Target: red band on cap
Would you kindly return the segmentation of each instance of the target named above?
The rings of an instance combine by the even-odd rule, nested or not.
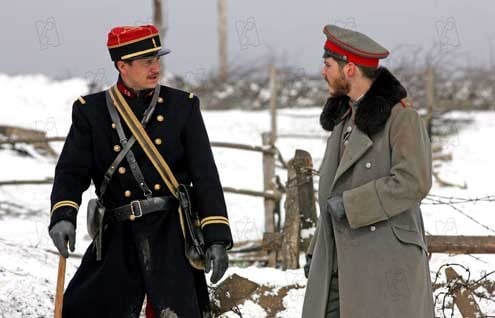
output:
[[[151,25],[145,25],[143,26],[132,26],[116,27],[111,30],[108,35],[107,43],[107,47],[110,48],[117,47],[125,45],[151,37],[158,35],[158,30],[155,26]]]
[[[327,40],[324,47],[328,50],[332,52],[336,53],[340,55],[346,56],[348,61],[360,65],[368,67],[377,67],[379,63],[379,59],[373,58],[366,58],[355,54],[351,52],[347,51],[336,45],[332,42],[328,40]]]

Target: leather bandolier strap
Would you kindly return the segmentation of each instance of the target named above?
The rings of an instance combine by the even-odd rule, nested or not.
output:
[[[115,123],[117,132],[121,143],[122,149],[116,157],[106,172],[105,172],[103,180],[100,186],[99,196],[96,204],[100,207],[101,211],[105,210],[103,198],[111,179],[117,168],[124,158],[125,157],[128,161],[131,172],[142,190],[146,198],[150,198],[152,193],[145,181],[141,170],[131,149],[136,140],[133,135],[128,141],[124,133],[120,119],[117,112],[112,104],[112,100],[107,89],[106,94],[106,105],[113,122]],[[96,256],[97,260],[102,260],[102,255],[104,216],[105,212],[95,215],[100,219],[98,223],[99,224],[95,240]],[[160,84],[156,87],[150,104],[145,111],[140,125],[146,127],[154,111],[160,92]]]

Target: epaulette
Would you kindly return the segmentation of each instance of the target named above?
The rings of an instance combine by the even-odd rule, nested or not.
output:
[[[191,99],[195,96],[194,95],[193,93],[189,93],[189,99]]]
[[[86,105],[86,103],[85,99],[81,96],[80,95],[78,99],[80,103],[84,105],[85,103]]]

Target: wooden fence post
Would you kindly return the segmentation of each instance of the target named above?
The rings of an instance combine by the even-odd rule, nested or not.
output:
[[[292,269],[299,268],[299,256],[301,247],[304,251],[309,243],[309,237],[302,237],[301,230],[313,228],[316,226],[316,212],[312,172],[313,165],[311,156],[308,152],[301,150],[296,150],[294,158],[289,161],[288,166],[288,177],[285,207],[285,221],[281,246],[282,250],[282,263],[283,269]]]
[[[270,97],[271,131],[271,135],[270,139],[271,145],[275,145],[277,138],[277,90],[278,92],[277,83],[277,76],[276,69],[273,64],[270,68]]]
[[[263,174],[264,192],[275,192],[275,186],[274,182],[275,178],[275,158],[274,154],[263,152]],[[276,201],[269,198],[264,198],[265,216],[265,233],[275,233],[274,213],[276,205]],[[262,143],[264,147],[271,146],[271,133],[266,133],[262,133]],[[270,251],[269,253],[268,266],[276,266],[276,251]]]
[[[454,288],[454,294],[453,296],[454,302],[457,306],[463,318],[471,318],[484,317],[478,305],[475,300],[471,290],[463,287],[464,281],[460,275],[451,267],[447,267],[445,270],[446,277],[447,279],[447,283],[454,283],[459,282],[460,284]]]
[[[162,6],[162,0],[153,0],[153,24],[158,28],[162,44],[163,43],[168,43],[165,39],[168,28],[168,21],[164,21]],[[163,57],[160,61],[161,69],[160,73],[161,77],[161,80],[165,81],[166,78],[165,73],[165,60]],[[167,12],[164,19],[168,19]],[[168,8],[166,5],[165,7],[167,10]]]
[[[316,208],[316,203],[314,191],[313,174],[313,164],[311,154],[303,150],[296,150],[294,159],[295,161],[298,190],[299,210],[301,221],[301,249],[305,251],[307,248],[312,237],[309,232],[312,229],[316,228],[317,221]]]
[[[228,78],[228,39],[227,32],[228,34],[227,9],[227,0],[218,0],[217,4],[218,18],[218,40],[219,46],[219,81],[226,81]]]
[[[283,228],[282,245],[281,243],[282,268],[283,270],[290,269],[295,269],[299,267],[299,257],[300,235],[300,213],[297,179],[297,170],[300,169],[296,166],[297,162],[294,158],[288,161],[288,178],[285,205],[285,222]]]
[[[426,120],[426,125],[428,134],[431,139],[432,132],[433,111],[435,104],[434,74],[432,66],[428,66],[426,70],[425,78],[426,92],[426,107],[427,111]]]

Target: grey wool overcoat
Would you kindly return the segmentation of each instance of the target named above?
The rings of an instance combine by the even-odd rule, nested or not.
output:
[[[385,68],[381,68],[377,77],[359,104],[355,117],[355,127],[340,159],[341,135],[344,129],[343,121],[349,109],[348,97],[330,98],[324,108],[320,120],[324,128],[332,131],[320,170],[319,193],[320,214],[318,227],[308,252],[312,259],[303,308],[303,318],[324,318],[329,294],[329,285],[335,254],[337,258],[340,313],[340,318],[433,318],[433,300],[424,228],[419,202],[427,195],[431,187],[431,146],[423,121],[415,110],[404,102],[406,91],[396,78]],[[331,194],[343,194],[346,220],[336,221],[327,210],[326,202]]]

